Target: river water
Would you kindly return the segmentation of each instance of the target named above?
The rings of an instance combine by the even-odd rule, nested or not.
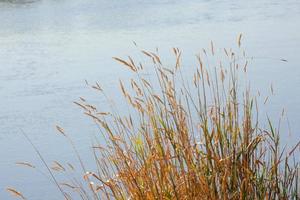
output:
[[[186,64],[192,63],[196,54],[212,40],[220,47],[228,47],[235,45],[237,34],[244,33],[243,44],[249,55],[256,57],[251,66],[252,81],[259,87],[266,88],[272,83],[275,89],[275,94],[272,98],[268,110],[269,116],[277,116],[284,106],[288,114],[292,136],[285,132],[281,136],[288,142],[300,140],[300,68],[299,64],[300,48],[300,0],[254,0],[250,1],[208,0],[191,1],[175,0],[122,0],[0,0],[0,195],[0,199],[12,199],[4,190],[9,186],[15,187],[21,191],[30,199],[61,199],[59,194],[47,178],[33,170],[17,167],[14,163],[20,161],[30,161],[45,171],[29,143],[24,138],[20,132],[24,131],[36,145],[47,161],[65,161],[74,159],[73,152],[62,137],[58,136],[54,128],[56,124],[62,125],[72,137],[83,155],[90,153],[91,136],[97,131],[93,125],[72,102],[82,95],[100,103],[104,101],[85,85],[85,80],[92,82],[98,81],[106,87],[111,95],[118,98],[115,85],[119,78],[126,77],[126,71],[113,61],[110,57],[136,54],[138,48],[133,45],[134,40],[141,48],[153,50],[158,46],[162,56],[168,56],[171,48],[175,46],[183,49]],[[289,62],[280,62],[281,57]],[[91,159],[86,156],[87,162]]]

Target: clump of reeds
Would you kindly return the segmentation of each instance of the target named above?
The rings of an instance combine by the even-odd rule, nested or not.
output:
[[[181,51],[177,48],[173,49],[175,59],[173,68],[164,65],[157,52],[142,51],[143,55],[151,61],[146,65],[136,62],[131,57],[127,59],[113,58],[133,72],[133,78],[125,82],[120,80],[121,93],[130,108],[129,114],[119,113],[113,108],[110,112],[99,110],[96,105],[91,105],[82,97],[76,104],[83,108],[85,114],[92,118],[100,128],[100,132],[105,139],[105,143],[95,143],[94,152],[97,170],[93,172],[87,170],[81,162],[84,173],[83,178],[88,184],[87,188],[75,182],[59,184],[60,189],[68,188],[77,192],[82,199],[216,199],[300,199],[298,160],[293,156],[298,147],[293,148],[289,151],[284,151],[280,149],[279,131],[274,128],[270,120],[266,119],[267,129],[260,125],[258,115],[259,106],[256,97],[252,95],[248,84],[241,84],[241,78],[247,70],[248,61],[240,47],[240,36],[237,51],[243,53],[236,53],[230,49],[223,49],[222,61],[215,65],[211,63],[207,58],[216,56],[216,50],[212,42],[209,50],[205,50],[197,56],[197,64],[194,74],[189,78],[185,78],[184,68],[181,63]],[[55,163],[55,171],[63,171],[68,169],[59,163]],[[104,95],[104,90],[97,83],[94,88]],[[62,128],[58,127],[59,131],[73,144]],[[65,198],[70,199],[71,195],[64,191]],[[149,68],[150,64],[154,73],[149,75]]]

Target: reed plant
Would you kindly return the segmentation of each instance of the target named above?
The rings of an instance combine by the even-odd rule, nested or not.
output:
[[[248,59],[241,47],[241,34],[236,49],[216,49],[213,43],[196,56],[197,63],[193,73],[187,72],[182,63],[182,52],[177,48],[173,48],[174,60],[165,65],[158,53],[142,50],[140,54],[144,55],[145,63],[139,62],[130,57],[124,59],[115,57],[114,59],[129,70],[132,75],[131,79],[120,82],[120,93],[124,101],[129,108],[127,113],[120,112],[113,104],[109,111],[100,109],[83,98],[75,103],[97,124],[102,142],[95,142],[93,148],[96,170],[91,172],[82,161],[71,139],[61,127],[57,126],[58,131],[70,141],[81,164],[83,180],[69,180],[63,183],[54,181],[65,199],[155,199],[205,199],[209,200],[228,199],[269,199],[300,199],[299,176],[299,160],[295,155],[299,154],[299,143],[288,151],[283,149],[280,143],[280,136],[279,129],[275,128],[269,118],[264,119],[259,114],[260,105],[257,95],[253,95],[247,79]],[[67,171],[73,169],[71,164],[65,165],[57,162],[53,168],[49,167],[55,181],[55,171]],[[94,84],[93,88],[110,101],[105,91],[99,84]]]

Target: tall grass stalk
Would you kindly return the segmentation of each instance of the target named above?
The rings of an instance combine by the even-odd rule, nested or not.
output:
[[[181,61],[181,52],[177,47],[172,50],[175,57],[173,67],[166,67],[157,53],[144,50],[140,52],[149,60],[154,72],[151,76],[145,75],[149,68],[149,62],[145,65],[135,61],[131,57],[127,59],[113,58],[130,70],[134,78],[124,81],[120,81],[120,92],[130,108],[130,114],[119,113],[114,108],[109,112],[100,110],[82,97],[77,103],[83,110],[99,127],[100,132],[106,144],[95,142],[93,149],[97,171],[86,171],[82,178],[87,182],[87,189],[78,181],[73,179],[61,186],[72,191],[82,199],[207,199],[300,199],[299,176],[299,159],[295,158],[295,151],[299,151],[299,143],[289,151],[281,150],[279,130],[274,128],[270,119],[265,119],[266,128],[262,125],[257,97],[252,94],[248,83],[241,84],[247,72],[248,62],[241,48],[241,35],[238,40],[237,53],[230,49],[223,49],[222,59],[217,66],[210,64],[207,58],[216,58],[216,49],[212,42],[210,48],[196,56],[197,64],[195,71],[190,78],[186,78]],[[91,86],[105,96],[106,94],[99,84]],[[58,163],[57,171],[64,171],[68,169]],[[62,128],[58,127],[59,132],[67,137]],[[86,170],[79,156],[76,151],[83,169]],[[66,196],[71,199],[71,195]]]

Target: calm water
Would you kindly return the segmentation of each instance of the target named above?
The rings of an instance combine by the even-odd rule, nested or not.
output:
[[[81,111],[71,103],[80,96],[92,98],[101,105],[102,99],[84,85],[84,80],[91,82],[98,81],[108,88],[112,96],[117,97],[115,85],[120,77],[127,77],[126,72],[111,60],[111,56],[122,56],[136,53],[138,49],[131,44],[133,40],[141,47],[147,49],[159,48],[162,55],[168,56],[170,47],[177,46],[183,48],[186,64],[192,63],[194,59],[193,55],[208,45],[210,40],[214,40],[219,47],[229,47],[235,44],[237,34],[241,32],[245,35],[244,46],[250,55],[258,57],[252,64],[250,71],[253,83],[261,88],[268,87],[272,81],[275,89],[275,95],[270,103],[268,111],[271,116],[276,116],[284,106],[287,109],[293,135],[290,140],[287,133],[283,133],[283,137],[287,142],[299,140],[300,118],[300,68],[299,64],[300,46],[300,2],[296,0],[255,0],[251,1],[207,0],[192,1],[170,0],[127,0],[121,1],[110,0],[0,0],[0,171],[0,199],[11,199],[4,190],[6,186],[15,186],[31,199],[61,199],[47,178],[32,170],[19,168],[13,164],[18,161],[30,161],[38,166],[42,165],[31,147],[20,133],[20,129],[24,130],[38,147],[47,160],[72,161],[75,157],[63,137],[57,136],[54,125],[61,124],[73,137],[85,159],[90,161],[89,148],[91,136],[97,131],[88,119],[82,116]],[[280,62],[278,58],[285,58],[289,62]]]

